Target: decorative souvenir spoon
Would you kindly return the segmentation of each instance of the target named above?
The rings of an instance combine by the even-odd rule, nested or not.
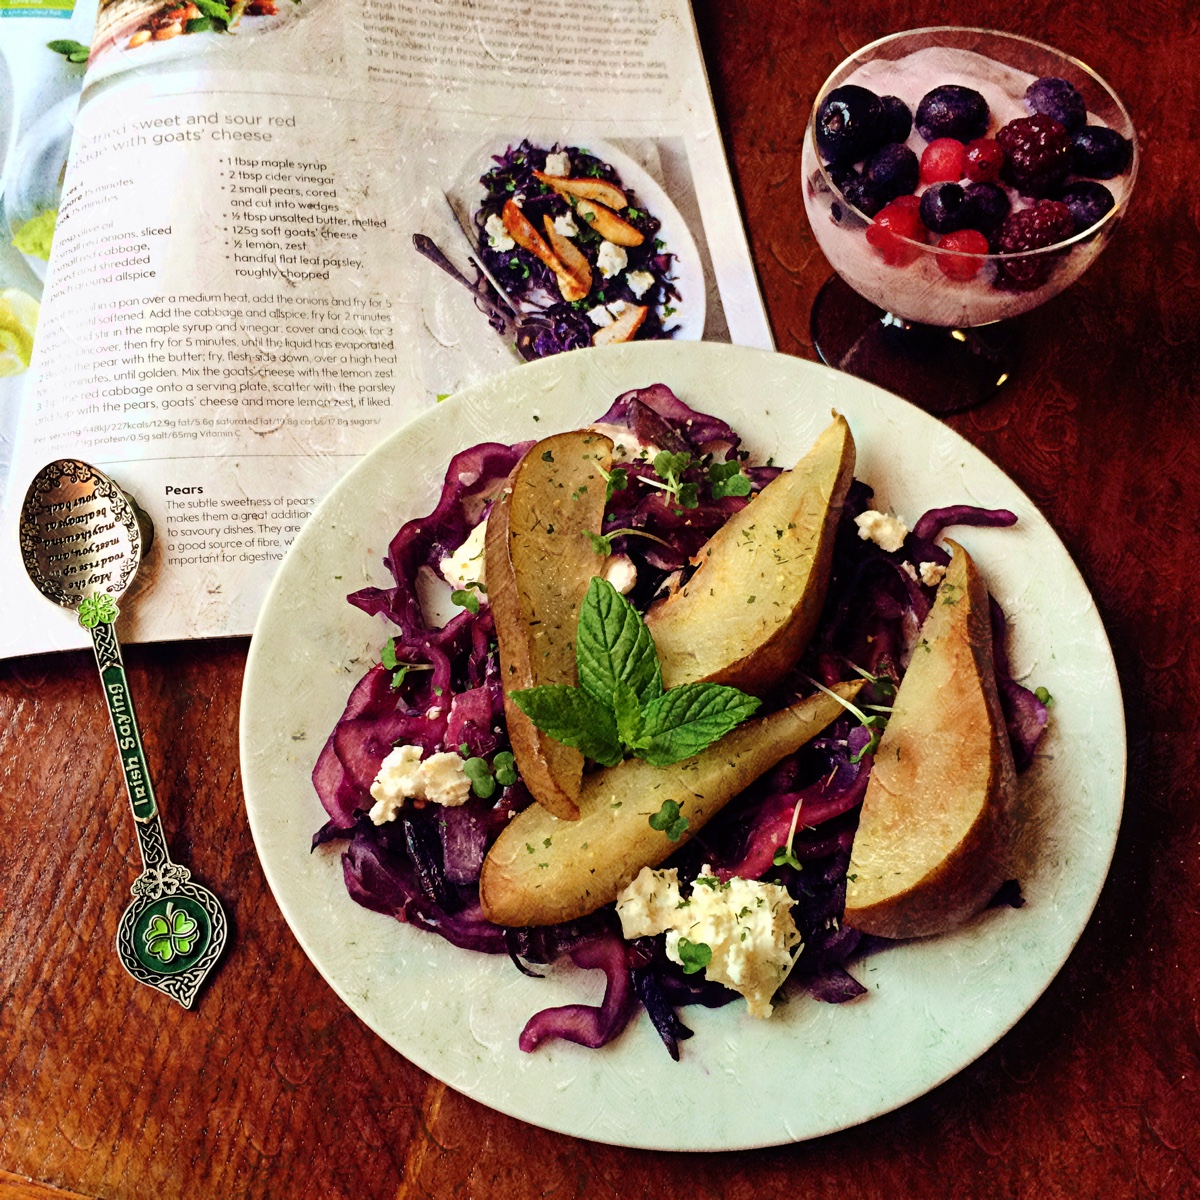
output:
[[[153,532],[149,520],[108,476],[84,462],[66,459],[47,464],[30,483],[20,515],[20,544],[26,570],[39,592],[56,603],[77,612],[80,624],[89,629],[135,822],[144,870],[130,888],[134,898],[121,917],[116,944],[121,962],[136,980],[158,989],[189,1009],[221,954],[227,935],[227,919],[215,894],[190,880],[190,871],[170,859],[133,708],[116,633],[117,601],[130,585]]]

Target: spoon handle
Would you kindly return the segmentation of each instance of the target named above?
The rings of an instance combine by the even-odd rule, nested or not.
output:
[[[146,871],[160,869],[169,862],[169,855],[140,735],[114,624],[102,621],[91,627],[93,647],[116,740],[127,792],[135,821],[141,855]]]

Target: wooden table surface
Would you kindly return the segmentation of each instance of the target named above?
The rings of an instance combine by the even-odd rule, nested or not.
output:
[[[846,53],[892,30],[956,21],[1005,29],[1061,47],[1097,67],[1128,103],[1140,132],[1144,163],[1130,218],[1083,281],[1026,319],[1025,368],[995,401],[950,423],[1003,467],[1049,516],[1090,586],[1115,650],[1128,721],[1129,783],[1115,863],[1091,923],[1061,974],[1013,1031],[963,1073],[899,1111],[816,1142],[756,1152],[682,1156],[602,1147],[545,1132],[483,1108],[423,1074],[376,1037],[338,1000],[300,950],[267,889],[246,824],[238,772],[238,709],[244,640],[133,648],[126,654],[172,848],[232,907],[232,951],[194,1014],[129,981],[111,949],[136,851],[112,742],[89,656],[79,653],[0,663],[0,1198],[331,1197],[335,1198],[720,1197],[1183,1197],[1200,1195],[1200,866],[1197,817],[1200,551],[1200,419],[1195,378],[1200,338],[1200,209],[1197,76],[1200,21],[1188,0],[1150,0],[1119,19],[1095,0],[890,0],[844,5],[797,0],[695,0],[704,55],[779,350],[813,358],[807,314],[828,271],[801,208],[799,150],[811,95]]]

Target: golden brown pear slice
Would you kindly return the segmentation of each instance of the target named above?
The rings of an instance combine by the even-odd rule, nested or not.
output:
[[[509,697],[513,690],[549,684],[577,684],[575,642],[580,607],[592,577],[603,572],[605,559],[591,544],[584,531],[599,533],[605,505],[607,471],[611,469],[612,441],[587,430],[558,434],[536,444],[520,461],[489,514],[485,546],[485,573],[498,642],[508,730],[518,770],[534,798],[549,811],[566,820],[576,819],[583,763],[582,752],[553,740],[537,729]]]
[[[620,210],[627,206],[627,197],[621,189],[602,179],[589,177],[581,178],[573,178],[552,176],[536,170],[532,173],[539,181],[548,186],[561,195],[597,201],[614,210]]]
[[[835,534],[855,464],[855,447],[847,422],[839,414],[795,468],[776,477],[713,536],[692,560],[700,565],[684,587],[649,610],[646,620],[657,646],[666,688],[693,681],[713,681],[761,695],[798,660],[814,631],[823,604],[831,567]]]
[[[988,592],[972,559],[952,541],[953,557],[896,696],[894,710],[876,752],[849,865],[845,918],[848,926],[894,939],[942,933],[980,912],[1009,874],[1014,834],[1015,768],[994,674]]]
[[[560,234],[554,226],[552,218],[547,214],[544,218],[544,225],[551,250],[556,255],[565,271],[556,273],[560,292],[568,302],[583,299],[591,289],[593,279],[591,267],[587,259],[574,243]]]
[[[617,344],[631,341],[644,322],[649,311],[646,306],[634,305],[627,305],[620,315],[608,325],[597,329],[592,338],[593,345]]]
[[[580,198],[575,205],[576,214],[584,220],[603,238],[617,245],[628,247],[638,247],[644,242],[644,235],[634,226],[604,205]]]
[[[844,710],[835,699],[820,693],[773,714],[746,722],[703,751],[669,767],[656,767],[635,758],[589,775],[582,785],[578,820],[565,822],[532,805],[511,821],[486,855],[480,878],[480,897],[486,919],[507,926],[545,925],[578,918],[615,899],[644,866],[656,866],[703,827],[725,804],[778,762],[815,736]],[[648,823],[668,799],[676,802],[688,827],[675,842]],[[837,684],[838,693],[851,700],[861,684]]]

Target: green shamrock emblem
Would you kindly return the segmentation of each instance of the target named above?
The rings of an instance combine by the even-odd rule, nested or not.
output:
[[[184,910],[174,908],[173,904],[167,903],[165,915],[154,914],[143,936],[149,952],[166,965],[177,957],[189,954],[195,945],[198,933],[198,923]]]
[[[78,618],[81,625],[86,628],[91,629],[100,624],[112,624],[117,618],[119,614],[118,606],[110,594],[103,593],[86,597],[80,603],[78,614]]]

